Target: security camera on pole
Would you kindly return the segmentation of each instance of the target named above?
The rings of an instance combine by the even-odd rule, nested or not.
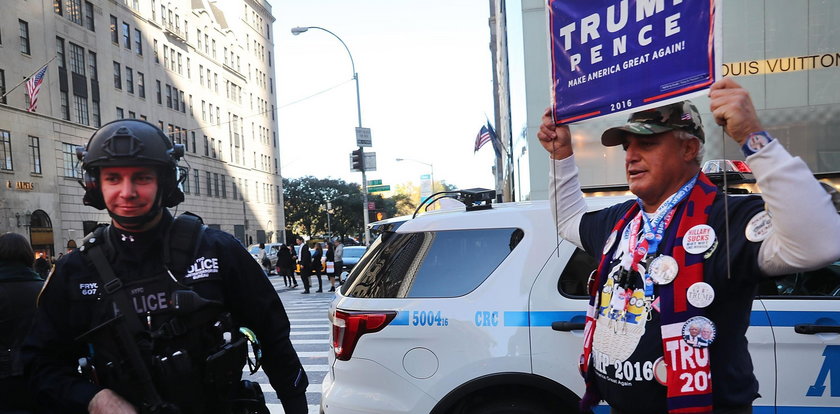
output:
[[[369,158],[365,161],[366,155],[363,149],[364,146],[371,147],[370,133],[370,129],[362,127],[361,108],[360,103],[358,74],[355,69],[355,65],[352,55],[344,41],[336,34],[324,28],[315,26],[308,26],[306,27],[295,27],[290,30],[293,35],[297,35],[306,32],[310,29],[317,29],[328,33],[340,41],[347,52],[351,61],[351,65],[356,89],[358,120],[358,126],[356,129],[356,133],[358,149],[352,152],[351,157],[358,155],[359,160],[359,164],[357,169],[356,161],[352,161],[352,170],[360,170],[362,174],[363,214],[364,235],[365,245],[370,245],[370,235],[368,227],[369,222],[368,215],[368,201],[366,171],[371,171],[375,170],[375,153],[369,153]]]

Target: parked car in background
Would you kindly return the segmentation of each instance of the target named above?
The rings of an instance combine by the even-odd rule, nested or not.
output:
[[[265,247],[267,256],[270,260],[271,264],[269,274],[276,274],[275,270],[277,259],[277,254],[282,243],[265,243]],[[254,259],[258,261],[257,256],[259,252],[259,244],[251,244],[247,249]]]
[[[367,246],[345,246],[343,256],[343,270],[349,272],[350,272],[364,254],[367,249]]]

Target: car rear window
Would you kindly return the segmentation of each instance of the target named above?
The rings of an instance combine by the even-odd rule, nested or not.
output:
[[[524,234],[520,228],[500,228],[407,233],[386,233],[372,245],[369,252],[354,270],[343,291],[344,295],[352,297],[381,298],[457,297],[469,293],[481,284],[502,262],[518,244]]]

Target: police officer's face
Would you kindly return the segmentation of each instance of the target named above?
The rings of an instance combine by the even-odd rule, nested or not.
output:
[[[650,212],[658,206],[674,193],[698,171],[699,167],[694,160],[698,149],[697,140],[683,140],[676,136],[672,130],[661,134],[651,135],[638,135],[628,134],[623,145],[626,152],[625,163],[625,171],[630,191],[640,198],[646,210]]]
[[[153,207],[158,189],[158,183],[156,171],[149,167],[103,167],[100,172],[100,182],[101,190],[107,209],[118,216],[133,217],[140,216],[146,213]]]

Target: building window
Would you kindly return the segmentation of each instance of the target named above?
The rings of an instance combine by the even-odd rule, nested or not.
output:
[[[70,49],[70,67],[72,72],[80,75],[85,77],[85,67],[84,50],[82,47],[75,44],[71,42],[69,43]]]
[[[181,183],[181,187],[182,191],[186,194],[190,194],[190,183],[189,176],[187,175],[183,180]],[[187,170],[178,169],[179,178],[180,178],[180,174],[189,174]]]
[[[191,78],[190,62],[190,58],[188,56],[186,59],[186,67],[187,75],[188,79]]]
[[[128,23],[124,22],[122,24],[122,32],[123,44],[124,48],[131,50],[130,27]]]
[[[116,118],[119,119],[124,119],[125,117],[123,108],[119,107],[116,107]]]
[[[117,27],[118,21],[116,17],[112,15],[110,15],[110,25],[111,39],[112,43],[117,44],[118,44],[119,39],[118,38]]]
[[[114,60],[113,64],[114,70],[114,87],[118,89],[122,89],[122,85],[121,72],[120,64]]]
[[[222,198],[226,199],[227,198],[226,189],[226,177],[225,175],[221,175],[221,194]]]
[[[142,39],[141,33],[139,29],[135,29],[134,31],[135,35],[134,44],[134,50],[136,54],[143,56]]]
[[[6,104],[7,103],[6,94],[5,70],[0,69],[0,103]]]
[[[179,74],[183,74],[182,59],[182,55],[179,51],[177,54],[177,71]]]
[[[197,149],[196,140],[196,135],[195,131],[191,131],[191,136],[192,152],[195,153],[196,153]]]
[[[69,143],[62,143],[62,149],[63,171],[64,177],[73,178],[80,178],[80,173],[76,167],[77,163],[77,158],[75,152],[76,145]]]
[[[29,136],[30,140],[30,146],[31,161],[32,168],[31,172],[35,174],[42,174],[41,163],[39,137]]]
[[[166,87],[166,105],[168,108],[172,108],[172,90],[171,86],[167,84]]]
[[[237,181],[235,177],[231,177],[232,198],[235,200],[239,199],[238,198],[237,189]]]
[[[202,120],[205,121],[207,120],[206,113],[206,101],[202,100]]]
[[[219,185],[219,174],[217,173],[213,173],[213,181],[215,193],[215,197],[219,197],[220,196]]]
[[[20,51],[25,54],[30,55],[31,51],[30,49],[29,28],[27,22],[19,19],[19,27],[20,47]]]
[[[5,130],[0,130],[0,170],[9,171],[13,171],[13,162],[11,148],[11,143],[10,132]]]
[[[72,22],[81,25],[82,23],[82,19],[81,12],[82,14],[81,5],[81,0],[65,0],[66,10],[66,17]]]
[[[145,78],[143,73],[141,72],[137,72],[138,80],[137,84],[138,90],[138,94],[140,98],[145,98]]]
[[[100,107],[99,102],[93,100],[92,104],[93,126],[99,128],[101,125]]]
[[[204,156],[209,156],[209,141],[207,136],[205,134],[204,136]]]
[[[173,100],[173,109],[178,110],[179,108],[179,93],[178,89],[173,87],[172,89],[173,97],[172,102]]]
[[[59,68],[66,68],[65,50],[65,46],[64,39],[60,37],[56,37],[56,57],[57,63]]]
[[[84,15],[85,21],[85,27],[91,31],[95,31],[94,14],[94,9],[92,3],[85,1],[85,11]]]
[[[179,91],[180,103],[181,112],[184,113],[186,112],[186,104],[184,98],[184,91]]]
[[[209,197],[213,197],[212,176],[211,172],[207,171],[209,172],[206,172],[207,195]]]
[[[88,63],[89,71],[91,79],[95,80],[98,79],[98,73],[97,66],[96,53],[88,50]]]
[[[204,70],[203,65],[199,65],[200,83],[200,85],[204,86]]]
[[[161,82],[158,80],[156,80],[156,99],[158,104],[162,104],[162,103]]]
[[[216,146],[216,140],[212,138],[210,140],[211,157],[215,159],[216,157],[217,159]]]
[[[132,68],[128,67],[125,68],[126,76],[126,90],[127,92],[132,94],[134,93],[133,72]]]
[[[160,63],[158,52],[158,43],[157,39],[154,39],[153,42],[153,50],[155,61],[155,63]]]
[[[212,41],[212,56],[215,60],[217,58],[216,49],[216,42],[214,38]]]
[[[136,119],[136,113],[133,111],[129,111],[128,113],[128,117],[132,119]]]
[[[75,110],[76,120],[79,124],[89,125],[89,121],[88,104],[87,98],[82,96],[74,95],[74,106]]]
[[[194,182],[193,180],[195,191],[195,195],[200,195],[200,174],[199,170],[195,169],[194,171],[193,169],[193,173]]]
[[[70,120],[69,99],[67,92],[60,92],[60,101],[61,117],[66,120]]]

